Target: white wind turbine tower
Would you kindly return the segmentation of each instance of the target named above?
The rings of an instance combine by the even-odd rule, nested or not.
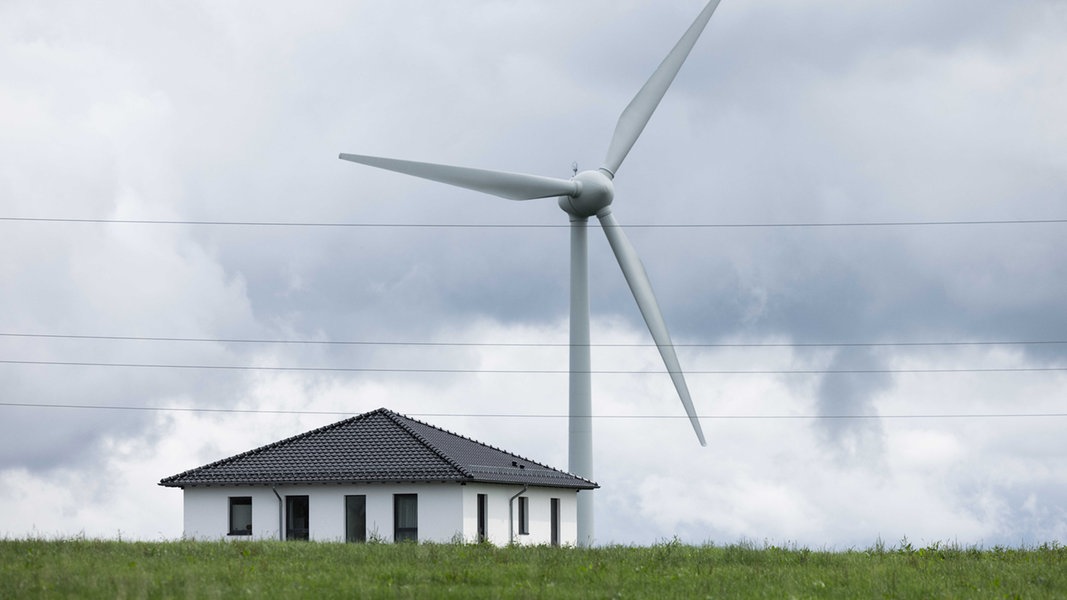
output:
[[[590,350],[588,282],[587,222],[594,215],[598,218],[664,362],[700,444],[705,447],[706,442],[669,334],[643,265],[627,237],[612,214],[611,207],[614,195],[613,177],[643,130],[710,19],[720,0],[711,0],[626,108],[620,116],[602,168],[577,173],[569,180],[525,174],[487,170],[352,154],[340,154],[341,159],[515,200],[559,197],[559,206],[570,216],[571,244],[570,349],[569,376],[569,470],[577,475],[593,480]],[[590,491],[578,495],[578,543],[584,546],[593,542],[593,499]]]

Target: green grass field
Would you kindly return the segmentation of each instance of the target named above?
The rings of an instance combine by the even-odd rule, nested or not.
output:
[[[917,549],[904,542],[898,547],[834,552],[746,545],[692,546],[671,542],[648,547],[605,547],[590,549],[535,547],[497,548],[483,545],[347,544],[292,542],[134,542],[75,540],[0,540],[0,598],[138,598],[149,597],[220,598],[363,597],[558,598],[1067,598],[1067,547],[1052,544],[1030,549],[934,547]]]

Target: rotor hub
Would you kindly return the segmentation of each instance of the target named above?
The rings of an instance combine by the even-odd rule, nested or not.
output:
[[[559,205],[562,210],[575,217],[586,218],[593,216],[610,205],[614,196],[614,189],[612,178],[603,170],[587,170],[576,174],[572,179],[577,185],[577,193],[570,196],[560,196]]]

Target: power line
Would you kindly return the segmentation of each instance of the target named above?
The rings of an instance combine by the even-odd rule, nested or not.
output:
[[[983,419],[1016,418],[1067,418],[1067,413],[930,413],[932,414],[842,415],[700,415],[700,420],[866,420],[889,419]],[[310,415],[349,416],[355,414],[350,411],[220,408],[100,405],[0,402],[0,406],[24,408],[107,410],[161,412],[218,413],[280,415]],[[409,416],[428,418],[485,418],[508,419],[565,419],[570,417],[564,414],[472,413],[405,413]],[[612,415],[598,414],[591,417],[597,419],[630,420],[665,420],[688,419],[687,415]]]
[[[33,217],[0,217],[0,221],[9,222],[40,223],[157,225],[161,225],[320,228],[407,228],[428,229],[433,228],[456,229],[523,229],[570,228],[570,224],[487,224],[465,223],[440,224],[422,223],[384,223],[244,221],[135,219],[69,218]],[[1067,223],[1067,219],[996,219],[990,220],[890,221],[854,222],[801,222],[779,223],[718,223],[626,224],[625,228],[712,229],[786,228],[898,227],[957,226],[1043,225]]]
[[[117,363],[78,361],[8,360],[0,360],[0,364],[21,365],[168,369],[292,372],[380,373],[427,374],[494,374],[523,375],[570,374],[570,370],[532,369],[381,368],[367,367],[312,367],[290,366],[224,365],[173,364],[165,363]],[[1067,371],[1067,367],[1049,367],[973,368],[887,369],[808,369],[786,370],[685,370],[686,375],[813,375],[836,374],[914,374],[1060,372]],[[620,375],[667,374],[669,371],[603,370],[590,370],[589,374],[606,375]]]
[[[36,333],[0,332],[0,337],[87,340],[170,342],[188,342],[234,344],[324,345],[377,346],[474,347],[570,347],[570,343],[560,342],[533,343],[529,342],[461,342],[357,340],[332,340],[241,338],[218,338],[159,336],[92,335]],[[923,341],[901,342],[867,342],[719,343],[675,343],[674,347],[711,348],[771,348],[826,347],[913,347],[966,346],[1031,345],[1067,345],[1067,340],[991,340],[987,341]],[[594,343],[590,347],[654,347],[655,343]]]

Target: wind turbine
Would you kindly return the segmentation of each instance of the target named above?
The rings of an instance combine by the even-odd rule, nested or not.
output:
[[[667,328],[643,265],[628,238],[612,214],[611,206],[614,196],[613,178],[659,104],[710,19],[720,0],[710,0],[685,33],[620,115],[602,167],[577,173],[569,180],[550,177],[342,153],[341,159],[481,192],[513,200],[526,200],[557,197],[560,208],[570,216],[571,261],[569,393],[569,469],[571,473],[593,480],[587,225],[590,216],[597,217],[659,351],[701,446],[707,445]],[[578,496],[578,543],[589,546],[593,539],[593,499],[590,491]]]

